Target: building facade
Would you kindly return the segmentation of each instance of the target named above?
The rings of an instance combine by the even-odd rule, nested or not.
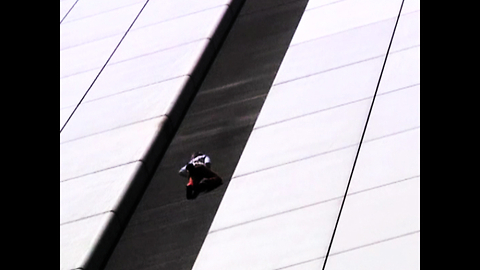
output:
[[[420,185],[420,2],[416,0],[293,0],[289,1],[181,0],[62,0],[60,4],[60,61],[60,269],[393,269],[418,269],[420,265]],[[224,178],[224,185],[193,200],[185,199],[185,180],[176,174],[193,151],[205,151],[212,159],[212,168]]]

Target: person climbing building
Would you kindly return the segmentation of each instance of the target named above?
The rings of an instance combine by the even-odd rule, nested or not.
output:
[[[223,184],[222,178],[217,174],[211,170],[211,162],[210,157],[206,155],[202,152],[196,152],[191,155],[191,158],[189,162],[178,171],[180,175],[188,178],[189,180],[186,186],[186,196],[188,200],[196,198],[201,191],[209,191]]]

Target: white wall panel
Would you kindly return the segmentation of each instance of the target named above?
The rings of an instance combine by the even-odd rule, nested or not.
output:
[[[60,27],[60,50],[69,48],[104,38],[119,34],[125,33],[129,26],[131,25],[135,18],[139,13],[144,4],[143,1],[139,3],[99,14],[95,16],[87,17],[83,19],[74,21],[70,23],[62,23]]]
[[[112,62],[106,67],[93,86],[85,99],[87,101],[119,93],[120,92],[146,86],[173,78],[191,74],[193,69],[204,52],[208,44],[208,40],[202,40],[200,41],[191,43],[166,50],[134,58],[130,60],[121,62],[116,62],[116,58],[112,58]]]
[[[136,162],[128,164],[83,177],[65,181],[60,183],[60,224],[74,221],[107,212],[116,209],[124,195],[131,186],[133,177],[138,170],[141,170],[141,162]]]
[[[98,74],[98,70],[95,69],[90,71],[79,73],[71,76],[65,77],[60,79],[60,109],[61,109],[77,105],[87,90],[95,79]]]
[[[402,15],[399,20],[395,33],[390,52],[395,52],[400,50],[409,48],[420,45],[420,11],[413,11],[409,13],[405,13],[402,8]]]
[[[415,128],[420,126],[420,86],[417,85],[400,90],[377,96],[370,119],[365,137],[365,140],[369,140],[375,138],[398,132]]]
[[[77,140],[61,144],[60,147],[60,180],[64,180],[84,175],[135,161],[141,160],[145,155],[160,128],[166,128],[167,122],[166,117],[160,117],[154,119],[127,126]]]
[[[148,174],[153,171],[154,161],[165,148],[172,131],[172,122],[178,121],[178,110],[190,92],[194,83],[198,83],[198,73],[193,71],[199,63],[205,65],[205,60],[213,55],[213,47],[209,43],[225,16],[231,16],[229,8],[231,0],[179,1],[150,0],[136,22],[119,45],[120,41],[144,6],[147,0],[108,0],[102,1],[80,0],[60,27],[61,70],[60,75],[60,123],[62,127],[90,86],[94,84],[61,133],[60,137],[61,241],[61,269],[85,268],[87,262],[99,263],[118,234],[133,201],[131,196],[137,195]],[[61,4],[61,16],[68,11],[65,2]],[[113,52],[112,60],[105,64]],[[99,73],[104,64],[106,69]]]
[[[171,106],[177,101],[178,93],[185,85],[190,77],[184,76],[179,78],[143,87],[106,98],[96,100],[89,102],[82,103],[72,117],[71,122],[60,135],[60,143],[72,140],[110,130],[170,113]]]
[[[336,68],[340,68],[346,65],[375,58],[386,54],[388,46],[396,19],[388,20],[338,33],[324,38],[317,39],[290,47],[285,56],[273,84],[277,84],[322,72]]]
[[[420,228],[420,198],[419,177],[359,193],[347,196],[340,220],[331,250],[332,254],[374,243],[402,235],[418,231]],[[368,179],[359,179],[354,176],[352,181],[368,181]],[[327,269],[329,269],[327,261]]]
[[[358,146],[354,146],[293,163],[241,177],[235,177],[229,184],[228,191],[225,195],[210,229],[212,231],[221,229],[285,212],[292,211],[310,205],[323,203],[329,200],[343,196],[348,180]]]
[[[345,0],[309,0],[306,7],[305,11],[309,11],[308,10],[322,7],[330,5],[335,4],[342,1],[347,1]]]
[[[90,254],[98,243],[101,236],[114,240],[114,235],[120,231],[119,223],[116,222],[114,214],[110,212],[103,214],[80,220],[76,222],[68,223],[60,226],[60,270],[69,270],[73,269],[84,268],[86,263],[89,258]]]
[[[74,109],[74,107],[72,107],[65,109],[61,109],[60,112],[60,125],[59,129],[61,129],[66,122],[68,118],[72,113]]]
[[[103,13],[126,7],[127,6],[139,3],[141,2],[145,4],[146,0],[100,0],[102,1],[94,0],[79,0],[72,11],[64,21],[65,24],[69,23],[73,21],[82,19],[87,17],[91,17]]]
[[[358,27],[363,27],[370,24],[397,17],[402,0],[396,0],[385,1],[381,0],[348,0],[333,2],[315,1],[318,5],[311,5],[305,12],[290,44],[293,45],[317,38],[326,36]],[[315,8],[312,6],[318,6]]]
[[[400,6],[401,1],[359,0],[310,0],[250,137],[193,269],[317,269],[323,265],[370,105]],[[178,1],[150,0],[140,16],[60,136],[61,216],[60,220],[61,270],[82,267],[100,236],[111,237],[119,230],[120,218],[107,211],[115,211],[158,132],[169,125],[166,117],[195,67],[209,44],[209,40],[227,10],[230,0]],[[406,0],[385,69],[336,235],[326,269],[414,269],[418,266],[419,226],[419,1]],[[60,121],[62,126],[147,0],[96,1],[81,0],[60,26],[61,80]],[[61,2],[61,18],[74,3],[70,0]],[[397,253],[405,254],[407,260],[401,260]]]
[[[275,85],[271,88],[254,127],[257,128],[284,120],[333,108],[346,105],[352,102],[357,102],[363,99],[373,97],[374,92],[384,60],[383,54],[382,56],[366,61],[310,76],[297,80]]]
[[[278,239],[291,234],[273,223],[267,233],[260,230],[261,224],[290,216],[287,227],[296,227],[299,235],[303,229],[296,224],[310,224],[309,232],[315,234],[316,230],[327,231],[335,225],[337,216],[318,211],[321,220],[311,220],[317,213],[307,213],[307,209],[325,206],[343,197],[385,58],[402,1],[310,1],[282,63],[242,155],[193,269],[224,269],[227,264],[244,269],[317,269],[322,266],[331,237],[317,237],[316,244],[300,241],[292,244],[289,256],[282,253],[285,243],[290,243],[288,236],[280,243]],[[399,149],[396,144],[410,143],[419,126],[417,93],[418,75],[407,82],[386,84],[376,102],[365,140],[364,151],[357,164],[362,167],[358,177],[371,177],[372,181],[357,181],[352,184],[346,207],[354,207],[347,212],[346,232],[353,233],[357,230],[347,221],[355,221],[363,215],[371,219],[365,223],[378,221],[382,213],[401,207],[403,193],[411,195],[412,186],[399,190],[396,197],[390,194],[398,191],[392,188],[412,183],[418,174],[418,159],[411,158],[418,153],[416,143]],[[352,242],[340,241],[334,254],[376,241],[380,241],[396,233],[405,233],[401,224],[376,236],[373,230]],[[388,71],[389,78],[399,66],[408,70],[408,64],[398,60],[404,57],[416,59],[415,39],[397,41],[395,59]],[[412,199],[404,212],[392,213],[392,220],[377,224],[376,231],[406,217],[415,216],[416,199]],[[372,174],[373,162],[392,165]],[[417,230],[415,217],[405,221],[412,226],[403,228]],[[318,252],[298,259],[299,254],[306,255],[314,245]],[[261,254],[265,259],[261,268],[254,259]],[[278,250],[276,258],[264,246]],[[393,155],[392,151],[400,150],[403,155]],[[416,31],[404,31],[407,36]],[[403,171],[402,161],[408,170]],[[271,261],[281,262],[271,266]],[[263,240],[266,233],[270,238]],[[382,205],[376,205],[377,198]],[[384,179],[393,175],[393,179]]]
[[[326,266],[327,270],[348,268],[353,266],[357,269],[419,269],[420,193],[420,127],[419,26],[418,1],[406,0],[398,24],[382,78],[365,136],[365,140],[360,151],[349,191]]]
[[[415,177],[420,175],[420,128],[371,141],[368,141],[363,143],[355,169],[354,175],[356,179],[368,179],[368,181],[359,180],[351,182],[349,192],[352,193],[364,190]],[[374,169],[372,169],[372,164],[375,164]]]
[[[355,249],[340,253],[330,255],[328,261],[328,265],[326,269],[331,270],[357,269],[361,270],[382,269],[397,270],[412,269],[410,270],[420,269],[420,232],[412,234],[378,243],[374,243],[361,248]],[[318,268],[307,268],[310,269],[320,269]]]
[[[69,106],[74,106],[78,104],[92,83],[102,67],[113,52],[118,43],[141,9],[145,1],[102,1],[100,4],[95,1],[82,0],[78,2],[60,26],[60,109],[61,107],[60,128],[64,125],[74,108]]]
[[[227,11],[228,6],[223,5],[176,19],[130,31],[112,58],[108,67],[123,61],[147,55],[146,60],[148,61],[148,54],[154,53],[188,43],[193,41],[197,42],[201,39],[211,38],[221,19]],[[102,39],[61,51],[61,77],[69,76],[77,76],[73,78],[62,78],[61,92],[69,92],[62,98],[61,107],[72,106],[77,104],[88,88],[96,75],[114,50],[123,34],[119,34],[112,37]],[[175,67],[182,68],[178,58],[189,58],[188,52],[181,51],[183,49],[189,50],[192,46],[182,47],[176,50],[182,55],[165,59],[156,59],[155,65],[159,63],[170,71],[175,72]],[[160,75],[168,72],[161,71],[154,75],[153,83],[169,78],[166,77],[159,79]],[[73,108],[62,110],[61,114],[70,114]],[[124,77],[131,81],[132,74],[125,73]],[[123,65],[122,70],[130,70],[130,66]],[[62,116],[61,127],[65,120],[69,116]],[[189,68],[196,63],[186,63]],[[141,68],[142,65],[136,62],[134,65]],[[170,52],[166,52],[162,56],[168,56]],[[78,80],[83,80],[78,84],[74,85]],[[141,86],[149,84],[145,81]],[[193,61],[199,58],[195,55]],[[106,79],[101,78],[100,83]],[[118,78],[112,79],[117,82]],[[174,73],[173,77],[178,76]],[[87,100],[92,99],[88,96]]]
[[[246,224],[214,232],[210,232],[206,239],[194,265],[192,270],[209,269],[276,269],[308,261],[313,258],[320,259],[326,252],[338,210],[342,200],[335,200],[290,212],[270,217]]]
[[[136,22],[133,29],[138,28],[160,22],[170,20],[212,8],[230,4],[231,0],[205,0],[201,1],[181,0],[150,0],[140,18]]]
[[[243,152],[235,171],[234,176],[239,176],[276,166],[282,165],[305,158],[353,145],[359,143],[370,105],[370,99],[359,102],[299,118],[274,125],[254,130],[251,135]]]
[[[191,42],[212,37],[214,31],[218,25],[220,19],[227,13],[228,6],[222,6],[195,13],[191,15],[182,17],[172,20],[147,26],[147,27],[132,29],[125,38],[119,48],[116,52],[110,63],[112,64],[148,54],[171,48]]]
[[[114,36],[98,40],[81,45],[73,47],[60,51],[60,79],[70,76],[85,72],[92,71],[96,72],[98,74],[101,68],[106,62],[111,55],[124,34],[114,35]],[[90,83],[94,81],[91,79]],[[83,90],[86,91],[87,87]]]
[[[406,14],[415,11],[419,11],[420,9],[420,0],[405,0],[404,3],[402,10],[402,14]],[[415,28],[419,28],[420,25],[418,23]]]
[[[317,259],[306,260],[308,261],[301,262],[284,267],[283,267],[279,269],[298,270],[304,270],[321,269],[323,265],[324,261],[324,258],[315,258]]]
[[[389,54],[383,73],[381,82],[379,86],[378,94],[382,94],[394,90],[402,89],[402,88],[415,86],[420,84],[420,47],[415,47]]]
[[[76,0],[63,0],[65,1],[60,1],[60,21],[64,18],[73,6],[75,4]]]

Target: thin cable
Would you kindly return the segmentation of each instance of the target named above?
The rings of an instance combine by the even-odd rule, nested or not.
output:
[[[61,20],[60,23],[60,25],[63,21],[71,11],[72,10],[79,0],[76,0],[74,4],[72,6],[64,16]]]
[[[336,232],[345,202],[348,192],[349,188],[358,158],[360,151],[366,132],[368,124],[373,108],[375,100],[379,87],[386,63],[391,47],[395,33],[404,3],[404,0],[402,2],[400,8],[394,28],[392,36],[390,40],[386,55],[380,74],[379,78],[369,111],[358,148],[352,168],[349,179],[343,198],[342,202],[333,232],[325,258],[323,265],[322,270],[325,270],[326,265],[331,249]]]

